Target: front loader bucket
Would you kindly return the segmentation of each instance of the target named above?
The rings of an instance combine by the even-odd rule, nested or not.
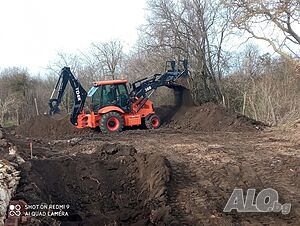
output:
[[[189,85],[188,76],[182,76],[176,80],[173,85],[176,86],[180,86],[186,88],[184,89],[189,89]]]
[[[188,80],[189,74],[188,65],[188,61],[185,59],[179,61],[178,67],[176,70],[175,65],[176,65],[174,60],[173,62],[172,60],[171,65],[172,71],[176,71],[181,72],[179,74],[174,77],[173,82],[171,86],[169,86],[170,88],[175,87],[179,87],[177,86],[183,87],[187,89],[189,89],[189,84]]]

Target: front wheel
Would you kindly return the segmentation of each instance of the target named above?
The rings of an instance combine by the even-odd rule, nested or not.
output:
[[[145,125],[147,129],[155,129],[159,128],[161,121],[160,123],[160,119],[156,114],[152,114],[152,115],[146,117],[145,120]]]
[[[121,132],[123,128],[124,124],[124,121],[122,117],[119,113],[115,112],[110,112],[101,116],[100,124],[100,128],[103,133],[117,132]]]

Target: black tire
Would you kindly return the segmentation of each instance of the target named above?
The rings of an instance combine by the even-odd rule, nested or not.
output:
[[[101,131],[104,133],[121,132],[124,126],[124,121],[122,117],[119,113],[115,112],[109,112],[101,116],[100,124],[99,126]]]
[[[147,129],[156,129],[160,127],[161,123],[160,119],[156,114],[152,114],[152,115],[146,117],[145,120],[145,125]]]

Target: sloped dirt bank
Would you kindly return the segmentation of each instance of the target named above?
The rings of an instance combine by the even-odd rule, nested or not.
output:
[[[69,118],[68,116],[58,120],[54,119],[49,116],[45,116],[44,115],[40,116],[36,116],[31,118],[27,121],[16,128],[16,133],[28,137],[33,137],[46,138],[50,136],[55,136],[57,137],[71,135],[81,133],[83,130],[78,129],[70,123]]]
[[[161,118],[164,125],[170,128],[179,129],[210,132],[211,131],[249,131],[262,130],[266,125],[263,123],[247,117],[243,115],[237,113],[230,109],[225,108],[217,104],[209,102],[201,105],[197,107],[193,102],[192,97],[188,89],[178,86],[174,91],[176,102],[174,106],[161,106],[156,109],[158,114]]]
[[[28,161],[22,165],[22,169],[21,180],[14,199],[22,199],[31,205],[44,203],[49,204],[69,205],[68,216],[53,217],[51,216],[43,216],[32,218],[27,225],[54,225],[60,223],[63,225],[159,225],[172,224],[173,219],[169,213],[170,209],[167,204],[167,186],[170,176],[167,160],[158,155],[137,154],[135,149],[131,146],[107,144],[98,145],[96,153],[90,154],[78,154],[75,156],[65,156],[56,158],[33,160]]]
[[[200,106],[184,107],[180,108],[169,122],[168,127],[176,129],[182,129],[200,131],[249,131],[262,130],[266,125],[262,123],[237,113],[231,110],[218,105],[213,103],[206,103]]]

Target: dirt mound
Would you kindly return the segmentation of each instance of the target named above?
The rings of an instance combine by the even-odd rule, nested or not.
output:
[[[53,217],[48,215],[36,217],[31,219],[28,225],[55,225],[59,222],[63,225],[151,225],[169,224],[174,220],[169,213],[170,209],[166,204],[166,185],[169,180],[170,174],[166,159],[158,155],[137,154],[135,149],[131,146],[108,144],[105,143],[97,147],[98,151],[92,154],[80,154],[71,157],[67,156],[63,157],[40,160],[32,160],[23,164],[20,184],[16,194],[15,199],[22,199],[30,205],[35,205],[44,203],[48,205],[52,204],[65,205],[62,210],[66,212],[68,216]],[[38,211],[46,211],[42,210],[27,210],[32,213]]]
[[[193,101],[189,90],[183,87],[177,87],[174,91],[176,102],[175,106],[162,106],[157,108],[157,114],[161,117],[163,124],[168,124],[167,127],[177,129],[184,129],[198,131],[246,131],[257,130],[261,129],[266,125],[262,123],[237,113],[232,110],[223,107],[214,103],[206,103],[200,106],[196,106]]]
[[[195,106],[195,105],[189,90],[182,86],[177,85],[173,87],[175,103],[174,105],[164,105],[156,107],[155,110],[156,114],[160,117],[162,124],[169,124],[172,119],[173,119],[175,115],[178,115],[178,112],[181,112],[183,108],[186,109]]]
[[[172,128],[176,128],[187,129],[198,131],[240,131],[259,130],[266,126],[262,123],[237,113],[231,110],[218,105],[213,103],[206,103],[200,106],[187,107],[185,106],[180,109],[176,113],[172,118],[168,126]]]
[[[19,134],[28,137],[35,137],[46,138],[49,136],[53,136],[58,137],[70,134],[79,133],[83,131],[78,129],[70,123],[69,118],[68,116],[58,120],[54,119],[49,116],[35,116],[37,117],[33,117],[18,127],[16,129],[17,134]]]

